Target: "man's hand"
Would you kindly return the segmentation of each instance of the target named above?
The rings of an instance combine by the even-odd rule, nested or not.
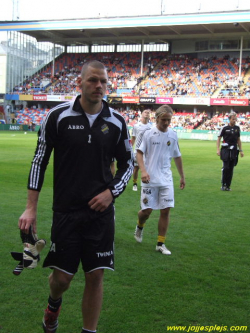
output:
[[[186,184],[185,179],[184,177],[181,177],[180,182],[180,189],[184,190],[182,189],[184,189]]]
[[[28,234],[29,234],[29,230],[32,225],[33,232],[35,233],[37,232],[36,223],[36,211],[35,211],[31,209],[26,209],[22,215],[20,217],[18,222],[18,226],[21,231],[22,232]]]
[[[148,184],[150,181],[150,175],[145,171],[147,170],[143,171],[141,169],[141,181],[144,183]]]
[[[36,225],[37,207],[39,195],[39,192],[34,190],[28,190],[28,195],[26,208],[22,215],[20,217],[18,223],[19,229],[24,233],[29,234],[29,230],[31,226],[34,233],[36,234],[37,230]]]
[[[113,197],[110,190],[108,189],[107,189],[96,196],[89,201],[88,204],[91,209],[102,212],[109,207],[109,206],[113,200]]]

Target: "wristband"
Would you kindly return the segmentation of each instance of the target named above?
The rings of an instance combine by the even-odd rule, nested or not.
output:
[[[243,152],[243,150],[239,150],[239,152]]]

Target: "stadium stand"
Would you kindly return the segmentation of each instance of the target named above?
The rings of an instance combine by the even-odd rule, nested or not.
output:
[[[220,58],[215,56],[207,57],[200,59],[187,55],[168,55],[164,52],[145,52],[143,62],[143,73],[140,72],[141,60],[140,53],[136,52],[123,53],[65,54],[58,57],[55,62],[55,72],[52,76],[52,63],[49,64],[38,73],[27,79],[22,85],[14,88],[14,93],[25,94],[31,94],[38,93],[56,95],[75,95],[79,93],[76,83],[77,78],[80,74],[82,66],[85,62],[94,59],[98,60],[104,63],[108,69],[109,81],[107,95],[112,96],[163,96],[216,97],[241,97],[248,98],[250,91],[250,74],[249,69],[250,57],[243,58],[242,69],[242,76],[238,78],[238,59],[230,57],[226,55]],[[182,112],[175,112],[171,126],[177,129],[201,129],[218,130],[225,122],[223,114],[209,119],[205,113],[189,113],[182,110]],[[40,125],[44,116],[49,108],[24,108],[16,112],[16,120],[18,124],[31,124]],[[131,110],[123,115],[128,118],[128,123],[131,127],[138,119],[137,111]],[[249,115],[241,114],[240,124],[242,131],[249,131]]]
[[[174,113],[170,127],[177,129],[190,129],[213,130],[218,130],[228,122],[228,114],[218,114],[208,120],[208,116],[206,112],[202,112],[194,113],[184,111],[176,110]],[[46,108],[42,109],[32,107],[34,108],[25,108],[17,112],[16,120],[18,124],[29,125],[31,130],[32,125],[41,125],[42,121],[44,117],[50,109]],[[138,122],[140,115],[140,111],[134,110],[116,110],[123,115],[128,125],[132,127],[136,123]],[[242,131],[250,132],[250,114],[249,112],[245,114],[241,112],[238,116],[239,125]],[[151,115],[151,122],[154,122],[154,113],[152,110]]]
[[[242,76],[239,80],[238,73],[238,59],[230,58],[227,55],[222,58],[213,57],[200,59],[185,55],[166,56],[165,52],[145,52],[144,57],[144,64],[142,74],[140,71],[141,60],[140,53],[119,53],[109,54],[105,53],[87,54],[65,54],[59,57],[55,63],[55,73],[52,77],[52,64],[50,64],[39,73],[26,80],[21,86],[13,88],[15,93],[23,93],[74,94],[78,92],[76,85],[76,80],[80,72],[83,63],[92,59],[100,60],[107,66],[109,77],[109,90],[107,93],[112,96],[116,96],[124,94],[129,95],[152,96],[179,96],[184,95],[192,97],[194,96],[225,97],[248,97],[250,93],[250,88],[249,57],[243,59],[242,69]]]
[[[16,117],[17,124],[29,125],[33,124],[38,125],[40,125],[44,117],[49,110],[50,109],[31,108],[25,108],[18,111]]]

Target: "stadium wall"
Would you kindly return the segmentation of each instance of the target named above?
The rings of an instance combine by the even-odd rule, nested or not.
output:
[[[182,40],[181,42],[179,41],[172,41],[171,44],[171,48],[172,54],[182,54],[195,53],[195,40]]]
[[[177,134],[179,139],[184,139],[199,140],[203,140],[216,141],[218,137],[219,131],[203,130],[196,130],[183,129],[179,130],[176,130]],[[244,142],[250,142],[250,132],[241,132],[241,141]]]
[[[0,131],[27,131],[29,130],[29,126],[28,125],[16,124],[0,124]]]
[[[228,55],[233,58],[235,58],[233,57],[239,58],[240,54],[240,49],[236,50],[229,50],[225,49],[219,50],[221,49],[202,51],[197,51],[196,48],[196,44],[197,40],[193,40],[191,39],[189,40],[181,40],[172,41],[171,44],[171,53],[174,54],[191,54],[196,57],[201,59],[204,58],[208,57],[215,56],[218,58],[222,58],[226,55]],[[246,49],[242,51],[242,58],[245,58],[250,55],[250,49]],[[207,38],[206,40],[203,41],[207,41]],[[202,41],[204,40],[199,40]]]
[[[203,130],[180,129],[179,129],[176,130],[179,139],[199,140],[210,141],[215,141],[217,140],[219,131]],[[15,125],[9,124],[0,124],[0,131],[29,131],[30,129],[28,125],[24,125],[16,124]],[[244,142],[250,142],[250,132],[241,132],[241,141]],[[39,130],[40,126],[35,126],[34,131],[36,132]],[[130,133],[132,130],[132,126],[128,126]]]

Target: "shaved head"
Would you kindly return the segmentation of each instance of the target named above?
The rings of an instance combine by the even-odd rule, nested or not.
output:
[[[86,62],[83,66],[81,72],[81,77],[83,78],[87,71],[89,67],[91,67],[97,69],[105,70],[106,72],[106,69],[104,65],[100,62],[96,60],[91,60],[93,61]]]

